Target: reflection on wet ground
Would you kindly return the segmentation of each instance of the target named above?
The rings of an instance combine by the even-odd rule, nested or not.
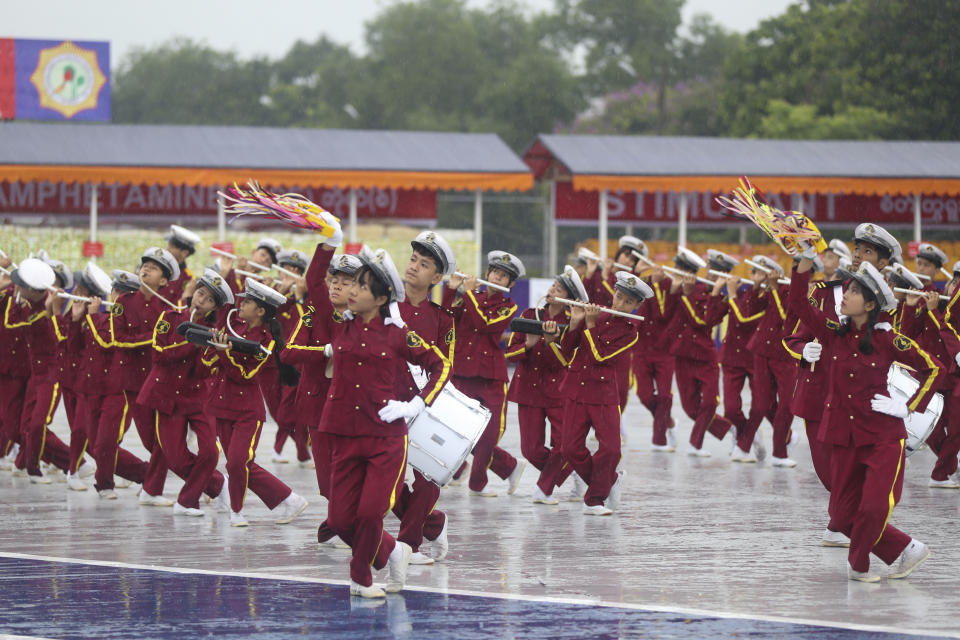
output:
[[[348,553],[316,546],[314,531],[326,512],[311,469],[269,462],[274,425],[267,423],[257,458],[312,502],[304,516],[287,526],[274,526],[266,508],[253,497],[248,500],[251,528],[236,529],[209,505],[203,518],[174,517],[171,509],[138,506],[134,488],[121,490],[118,501],[100,501],[94,492],[69,492],[64,484],[40,486],[0,471],[0,634],[40,637],[109,638],[326,635],[330,637],[706,637],[863,636],[863,628],[960,637],[957,524],[960,519],[960,492],[926,488],[933,458],[926,450],[915,455],[907,472],[903,499],[891,521],[931,546],[933,556],[909,578],[868,585],[846,580],[845,550],[820,547],[827,498],[811,468],[806,442],[799,437],[790,454],[800,463],[796,470],[730,463],[720,442],[707,442],[712,458],[650,452],[650,415],[633,399],[624,415],[629,435],[622,462],[627,472],[624,504],[614,517],[584,517],[577,502],[545,507],[529,502],[536,474],[529,468],[516,495],[506,497],[504,482],[492,480],[502,495],[496,499],[471,498],[465,486],[444,488],[439,505],[450,517],[450,556],[443,564],[410,567],[407,591],[378,605],[349,598],[346,589]],[[515,407],[511,406],[503,446],[519,455]],[[681,436],[689,434],[689,421],[674,408]],[[35,557],[98,562],[109,566],[42,561]],[[62,411],[53,422],[58,435],[68,436]],[[164,494],[174,497],[181,483],[171,475]],[[144,570],[151,567],[207,572],[212,574]],[[124,444],[142,454],[133,432]],[[395,533],[398,522],[390,515],[386,526]],[[862,629],[853,633],[815,625]]]

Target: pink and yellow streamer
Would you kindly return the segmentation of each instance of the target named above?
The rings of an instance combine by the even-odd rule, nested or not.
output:
[[[248,181],[249,190],[244,190],[235,183],[224,192],[218,192],[227,202],[226,211],[234,215],[233,219],[243,215],[261,215],[276,219],[288,225],[314,231],[328,237],[334,234],[339,219],[329,212],[300,194],[293,193],[275,194],[262,189],[258,182],[252,180]]]

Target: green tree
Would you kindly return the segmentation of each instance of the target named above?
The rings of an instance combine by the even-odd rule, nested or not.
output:
[[[271,73],[269,61],[260,58],[245,62],[241,61],[232,53],[219,52],[188,39],[175,39],[152,49],[136,49],[121,61],[112,80],[113,121],[120,123],[260,125],[268,122],[267,109],[263,100]]]

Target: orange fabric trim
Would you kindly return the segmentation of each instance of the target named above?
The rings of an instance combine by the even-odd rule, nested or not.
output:
[[[796,192],[840,192],[863,195],[904,194],[915,194],[960,195],[960,179],[910,178],[874,178],[750,175],[751,182],[765,191]],[[727,192],[738,185],[739,175],[723,176],[699,176],[599,175],[573,175],[573,186],[575,190],[597,191],[602,190]]]
[[[533,189],[533,176],[528,173],[434,172],[380,171],[345,171],[205,168],[174,167],[38,165],[0,165],[0,179],[12,181],[93,182],[120,182],[156,184],[181,184],[211,186],[219,185],[242,184],[253,178],[264,184],[309,185],[348,188],[387,188],[410,189],[525,191]]]

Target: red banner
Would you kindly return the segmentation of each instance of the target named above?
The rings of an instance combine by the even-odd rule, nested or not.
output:
[[[868,196],[837,194],[796,194],[766,193],[766,198],[771,205],[781,209],[802,210],[819,224],[854,225],[867,220],[883,225],[912,225],[914,215],[914,197],[900,195]],[[611,223],[635,223],[676,224],[681,194],[673,192],[618,192],[608,192],[608,218]],[[573,190],[571,183],[558,183],[556,189],[556,220],[561,221],[596,221],[599,216],[599,192]],[[742,219],[730,216],[715,200],[717,193],[686,193],[689,224],[742,224]],[[921,204],[922,224],[926,227],[960,225],[960,199],[938,196],[923,196]]]
[[[147,214],[185,216],[216,216],[218,187],[197,187],[185,185],[107,184],[98,186],[98,211],[100,215]],[[4,181],[0,183],[0,214],[86,214],[89,210],[92,189],[89,183],[15,182]],[[436,192],[431,190],[376,189],[357,189],[358,219],[375,219],[427,220],[436,218]],[[336,188],[318,188],[282,185],[264,185],[265,189],[279,193],[298,192],[341,218],[349,216],[349,190]]]

